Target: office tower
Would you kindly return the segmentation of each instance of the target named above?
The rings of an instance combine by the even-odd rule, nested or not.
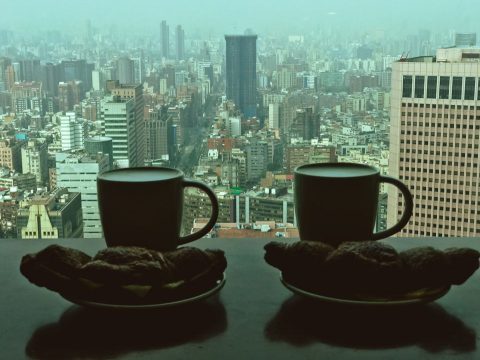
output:
[[[268,127],[273,130],[275,129],[279,129],[279,114],[280,104],[278,103],[272,103],[268,105]]]
[[[113,161],[128,161],[128,165],[131,167],[137,166],[138,156],[137,157],[135,138],[136,138],[135,117],[135,103],[134,99],[122,100],[117,96],[113,96],[102,99],[101,108],[101,117],[103,124],[103,136],[112,138],[112,145]]]
[[[161,23],[161,28],[160,32],[161,36],[161,55],[165,58],[169,58],[169,27],[164,19]]]
[[[471,47],[476,46],[476,33],[456,33],[455,36],[455,46],[458,47]]]
[[[257,181],[264,176],[267,170],[268,160],[268,145],[266,142],[253,140],[250,144],[246,146],[246,161],[247,181]]]
[[[92,89],[95,91],[99,91],[104,89],[104,82],[105,84],[103,73],[98,70],[94,70],[93,72],[92,70]]]
[[[127,57],[122,57],[117,60],[117,71],[118,79],[120,84],[134,84],[135,82],[134,61]]]
[[[73,153],[56,153],[56,163],[57,185],[60,188],[66,188],[71,192],[79,192],[81,195],[81,201],[83,217],[83,230],[84,238],[99,238],[103,237],[98,206],[97,187],[97,175],[110,169],[109,164],[108,156],[102,154],[90,155],[84,152],[77,152]]]
[[[81,200],[81,195],[77,192],[68,192],[68,189],[61,188],[50,194],[38,194],[22,204],[18,211],[17,220],[17,239],[46,239],[69,238],[82,238],[83,226]]]
[[[92,87],[92,72],[94,69],[94,64],[88,63],[84,60],[80,59],[81,60],[65,60],[60,63],[60,81],[66,82],[71,81],[82,81],[84,85],[84,91],[89,91]]]
[[[184,31],[181,25],[176,26],[176,54],[177,60],[183,60],[184,58]]]
[[[135,148],[135,158],[131,159],[135,161],[129,165],[132,166],[143,166],[146,154],[145,143],[144,105],[143,88],[142,84],[126,85],[115,83],[115,86],[112,88],[111,93],[114,97],[118,97],[122,102],[130,99],[134,99],[134,122],[133,124],[135,128],[134,136],[133,140]],[[106,133],[105,136],[109,136]]]
[[[50,63],[41,66],[42,76],[42,83],[46,96],[58,96],[58,87],[60,76],[60,66]]]
[[[41,81],[41,71],[40,60],[34,59],[28,59],[24,60],[18,60],[19,66],[19,70],[16,75],[17,81],[33,82],[34,81]]]
[[[72,150],[77,149],[84,149],[84,140],[88,135],[88,124],[84,119],[78,118],[74,112],[66,112],[65,115],[59,115],[60,125],[61,147],[62,151]]]
[[[38,104],[38,101],[34,101],[34,99],[42,99],[43,97],[42,82],[21,82],[13,84],[11,91],[12,110],[16,112],[16,113],[20,113],[27,109],[35,110],[35,106],[33,105]],[[42,111],[42,108],[36,110]],[[41,101],[39,105],[41,106]]]
[[[145,120],[146,160],[169,160],[168,149],[168,123],[167,119],[162,119],[160,111],[155,110],[150,113],[149,118]]]
[[[245,117],[252,117],[256,116],[256,45],[257,35],[225,35],[226,43],[226,93],[227,99],[232,100]]]
[[[312,106],[307,108],[297,109],[296,111],[296,115],[293,121],[288,130],[290,138],[301,138],[305,140],[310,140],[318,135],[319,119],[317,115],[313,114],[313,110]]]
[[[36,141],[38,140],[31,140],[21,149],[22,167],[22,174],[30,173],[36,175],[36,180],[38,185],[43,186],[48,183],[48,148],[47,143]]]
[[[392,69],[392,83],[390,139],[389,174],[403,181],[409,188],[413,195],[414,207],[413,215],[409,223],[398,236],[477,236],[480,232],[479,187],[480,105],[479,107],[480,48],[453,48],[437,49],[436,57],[428,56],[401,60],[394,63]],[[397,221],[403,212],[404,200],[393,187],[389,187],[388,200],[388,225],[390,226]]]
[[[109,159],[109,167],[113,170],[113,154],[112,139],[108,137],[98,136],[85,139],[84,144],[85,150],[88,154],[93,155],[100,153],[105,154],[103,155],[108,155]]]
[[[82,81],[69,81],[67,82],[60,82],[58,85],[58,92],[59,110],[64,112],[68,111],[73,110],[74,106],[78,104],[83,100],[84,96],[84,90]]]
[[[144,63],[143,50],[142,53],[139,57],[132,58],[134,69],[134,79],[133,83],[136,84],[143,84],[143,83],[145,79],[145,65]]]

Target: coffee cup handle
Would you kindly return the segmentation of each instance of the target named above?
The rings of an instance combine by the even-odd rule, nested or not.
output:
[[[377,240],[381,239],[386,238],[398,232],[407,224],[410,219],[412,215],[413,209],[413,199],[408,187],[399,180],[391,177],[385,176],[380,176],[380,182],[388,183],[396,186],[402,193],[404,197],[405,201],[405,208],[402,216],[398,223],[390,228],[380,232],[373,234],[373,240]]]
[[[198,239],[202,237],[208,233],[214,226],[217,220],[219,211],[219,207],[217,198],[214,192],[206,185],[200,182],[193,180],[183,180],[182,188],[189,187],[194,187],[199,189],[205,192],[208,196],[211,202],[212,207],[212,211],[211,216],[207,224],[198,231],[194,233],[179,238],[178,244],[180,245],[185,244]]]

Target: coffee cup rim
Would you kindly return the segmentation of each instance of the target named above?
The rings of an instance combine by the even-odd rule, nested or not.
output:
[[[120,180],[110,179],[105,176],[112,173],[142,170],[151,171],[165,170],[176,174],[171,177],[166,179],[159,179],[145,180],[141,182],[151,182],[166,181],[170,180],[184,177],[183,171],[175,168],[155,166],[156,167],[144,167],[132,167],[115,169],[106,171],[101,173],[97,175],[97,180],[107,181],[112,182],[124,182]]]
[[[326,163],[321,163],[305,164],[298,166],[294,169],[294,173],[303,176],[316,177],[333,178],[336,176],[321,175],[311,174],[301,171],[302,169],[324,167],[337,167],[341,168],[352,167],[367,169],[371,170],[372,173],[363,174],[359,174],[346,177],[347,178],[354,178],[365,177],[375,175],[379,175],[380,171],[376,167],[366,164],[350,162],[328,162]]]

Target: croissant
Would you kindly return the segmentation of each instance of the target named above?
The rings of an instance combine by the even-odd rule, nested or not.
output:
[[[102,302],[131,304],[136,303],[153,303],[164,300],[170,300],[192,296],[201,291],[210,289],[222,275],[227,265],[223,250],[202,250],[191,247],[184,247],[168,252],[160,252],[139,247],[112,247],[99,251],[93,258],[78,250],[56,245],[51,245],[37,253],[25,255],[21,260],[20,271],[30,282],[67,296]]]

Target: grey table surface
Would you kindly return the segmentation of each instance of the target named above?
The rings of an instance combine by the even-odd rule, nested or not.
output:
[[[480,331],[480,271],[476,272],[465,284],[453,287],[445,296],[430,304],[412,307],[381,309],[370,309],[330,305],[313,301],[293,294],[280,283],[278,271],[265,263],[263,247],[270,239],[211,239],[205,238],[191,244],[203,248],[219,248],[225,251],[228,261],[226,286],[216,295],[201,302],[156,312],[144,311],[122,312],[100,311],[71,304],[56,293],[32,285],[19,272],[20,259],[25,254],[39,251],[53,242],[81,250],[92,255],[105,246],[102,239],[32,240],[0,239],[0,359],[288,359],[448,359],[480,359],[480,352],[477,347]],[[452,246],[480,248],[480,238],[392,238],[385,241],[400,250],[418,246],[431,245],[441,249]]]

